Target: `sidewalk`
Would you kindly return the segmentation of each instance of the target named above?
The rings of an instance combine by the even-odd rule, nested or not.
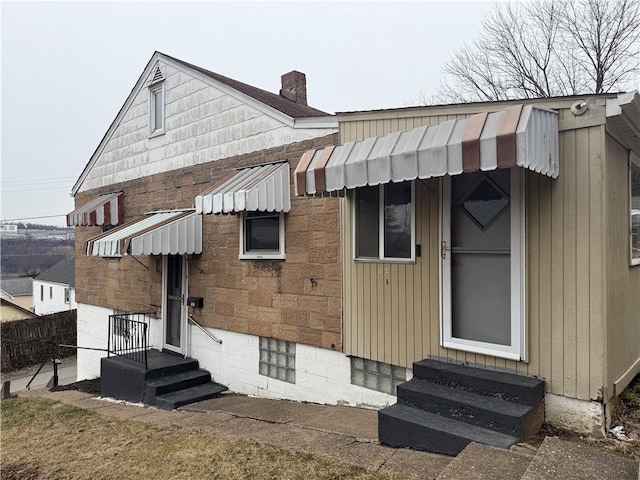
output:
[[[400,475],[405,478],[450,480],[475,479],[503,480],[524,478],[531,479],[595,479],[638,480],[638,465],[631,460],[584,445],[570,442],[554,437],[547,437],[537,452],[532,448],[517,447],[515,451],[498,449],[472,443],[456,458],[431,453],[384,446],[377,443],[377,411],[358,408],[310,404],[287,401],[256,398],[233,394],[228,394],[171,411],[107,400],[74,390],[57,392],[33,390],[19,395],[45,397],[92,411],[105,417],[146,423],[162,428],[178,428],[205,434],[221,434],[272,445],[294,452],[305,453],[364,468],[368,471]]]
[[[26,386],[40,365],[38,365],[18,371],[0,375],[0,383],[10,380],[12,393],[18,393],[26,390]],[[75,382],[77,369],[76,356],[63,358],[58,366],[58,385],[67,385]],[[44,388],[51,379],[53,374],[53,367],[52,362],[47,362],[31,384],[30,389],[34,390]]]

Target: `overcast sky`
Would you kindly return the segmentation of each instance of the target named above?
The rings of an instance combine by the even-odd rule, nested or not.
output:
[[[1,2],[2,69],[1,74],[1,220],[36,218],[29,222],[64,225],[64,215],[74,209],[70,191],[155,49],[240,81],[277,93],[280,87],[280,75],[294,69],[306,73],[309,105],[328,112],[363,110],[407,106],[421,93],[435,93],[441,78],[441,68],[451,52],[477,35],[483,17],[494,5],[490,2],[426,2],[401,3],[219,2],[141,2],[71,3]]]

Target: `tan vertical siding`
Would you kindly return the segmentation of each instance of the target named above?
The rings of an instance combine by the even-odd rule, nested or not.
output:
[[[604,356],[603,293],[601,286],[603,275],[603,227],[604,129],[603,125],[570,129],[573,118],[568,109],[561,109],[563,130],[560,134],[560,175],[556,180],[529,172],[525,172],[526,248],[526,312],[527,360],[522,362],[442,348],[440,344],[440,319],[439,180],[416,181],[416,243],[421,245],[422,255],[412,264],[370,263],[353,262],[352,246],[351,196],[345,198],[344,221],[345,329],[351,337],[345,336],[345,353],[408,367],[414,361],[428,357],[444,357],[545,378],[548,392],[583,399],[596,399],[604,383],[603,360]],[[418,110],[412,115],[394,119],[394,113],[374,112],[352,119],[347,116],[340,119],[340,143],[388,134],[393,131],[437,124],[447,120],[467,116],[458,110],[429,115]]]
[[[607,347],[607,389],[608,396],[615,394],[613,384],[626,372],[628,368],[640,359],[640,266],[630,266],[629,249],[629,188],[628,151],[612,138],[607,136],[606,191],[606,222],[607,240],[605,256],[607,274],[606,281],[608,332],[606,341]]]

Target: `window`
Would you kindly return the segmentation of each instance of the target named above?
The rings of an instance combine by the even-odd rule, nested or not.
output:
[[[53,299],[53,288],[54,287],[50,286],[49,291],[49,298],[52,299]]]
[[[43,301],[44,299],[44,285],[40,285],[40,300]]]
[[[640,165],[635,164],[633,161],[630,161],[630,237],[631,265],[640,265]]]
[[[150,114],[150,130],[152,134],[164,133],[164,82],[163,82],[153,84],[150,88],[150,106],[149,110]]]
[[[71,303],[70,302],[70,288],[65,288],[64,291],[64,302],[67,304]]]
[[[266,337],[260,337],[259,344],[259,374],[290,383],[295,384],[295,353],[296,355],[295,343]]]
[[[244,212],[241,221],[240,258],[251,259],[274,258],[285,259],[284,238],[284,214],[276,212]]]
[[[415,256],[415,245],[413,184],[409,182],[393,183],[377,186],[370,186],[356,189],[354,206],[355,214],[355,250],[354,255],[356,259],[395,260],[413,260]]]
[[[396,389],[397,385],[406,382],[406,368],[384,363],[355,357],[351,357],[351,383],[356,385],[375,390],[392,395],[396,395]]]

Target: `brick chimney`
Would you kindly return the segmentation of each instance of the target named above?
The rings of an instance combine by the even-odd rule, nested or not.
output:
[[[301,105],[307,106],[306,78],[305,74],[297,71],[292,71],[281,76],[281,83],[282,87],[279,95]]]

